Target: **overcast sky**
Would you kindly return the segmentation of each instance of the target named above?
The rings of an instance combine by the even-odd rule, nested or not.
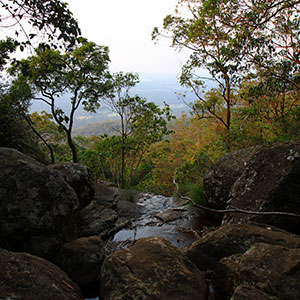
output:
[[[69,3],[69,7],[78,21],[82,31],[82,35],[97,44],[109,46],[110,50],[111,65],[110,65],[112,72],[122,71],[139,73],[140,75],[147,74],[176,77],[180,72],[181,67],[188,57],[188,53],[178,52],[170,47],[170,40],[161,38],[157,45],[151,39],[151,35],[152,29],[156,26],[161,27],[164,17],[169,14],[173,14],[178,0],[84,0],[65,0]]]

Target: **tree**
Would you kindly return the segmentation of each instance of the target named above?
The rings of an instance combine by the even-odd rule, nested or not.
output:
[[[59,0],[0,0],[0,27],[7,30],[7,28],[13,28],[15,36],[22,50],[23,50],[25,45],[31,45],[36,42],[41,43],[40,38],[45,37],[41,42],[57,47],[59,41],[63,41],[67,47],[72,47],[76,44],[80,31],[77,21],[73,17],[71,11],[68,9],[67,4]]]
[[[83,105],[84,109],[93,113],[100,105],[99,100],[106,95],[109,87],[106,79],[108,75],[107,67],[109,59],[107,47],[99,46],[91,42],[83,41],[83,44],[70,53],[62,54],[59,51],[50,49],[38,49],[36,55],[20,61],[11,68],[10,72],[19,78],[13,83],[24,82],[30,86],[35,95],[33,99],[42,101],[50,106],[52,115],[55,121],[65,133],[67,137],[67,141],[72,153],[73,161],[78,162],[76,147],[72,139],[72,132],[75,113],[79,106]],[[69,112],[63,111],[59,106],[60,97],[64,95],[69,95],[70,99],[70,107]]]
[[[241,74],[243,69],[239,59],[241,52],[239,47],[235,47],[236,41],[231,28],[223,25],[220,21],[223,17],[224,12],[218,1],[205,1],[182,0],[178,3],[186,7],[189,12],[189,17],[180,17],[178,9],[174,16],[170,15],[165,17],[162,30],[155,28],[152,35],[154,40],[159,36],[167,36],[172,38],[172,46],[180,50],[187,47],[192,53],[189,59],[182,69],[182,73],[180,79],[180,83],[192,90],[196,98],[197,105],[192,107],[201,111],[201,118],[212,117],[218,120],[224,127],[229,132],[231,124],[231,111],[234,104],[232,100],[232,88],[236,83]],[[221,111],[217,111],[210,100],[203,96],[202,89],[203,82],[202,78],[198,74],[202,67],[209,71],[210,75],[218,84],[221,91],[222,106],[226,108],[225,114]],[[230,148],[229,140],[227,140],[227,147]]]
[[[46,160],[42,153],[42,152],[37,143],[37,138],[33,133],[27,121],[28,119],[28,109],[30,105],[30,100],[32,96],[31,91],[27,85],[19,83],[18,85],[10,86],[3,84],[0,85],[0,147],[9,147],[14,148],[26,154],[34,156],[37,159],[45,161]]]
[[[131,185],[134,175],[138,168],[145,153],[148,149],[150,145],[162,139],[163,136],[169,133],[166,122],[172,118],[169,107],[167,105],[162,109],[153,103],[149,102],[145,99],[138,96],[130,96],[129,90],[137,84],[138,80],[138,75],[130,73],[125,73],[120,72],[112,75],[111,80],[111,90],[109,95],[105,101],[109,108],[120,117],[121,127],[120,131],[121,141],[121,186],[125,187],[125,174],[128,163],[129,175],[129,184]]]

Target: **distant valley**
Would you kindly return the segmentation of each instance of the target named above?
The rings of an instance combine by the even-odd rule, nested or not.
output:
[[[174,77],[159,77],[152,75],[142,75],[140,81],[140,83],[131,91],[132,95],[138,94],[139,96],[144,97],[149,101],[153,102],[159,106],[163,106],[165,101],[170,106],[174,115],[179,116],[183,112],[187,113],[191,110],[183,101],[178,98],[179,93],[184,93],[183,88],[179,85],[178,80]],[[106,107],[102,106],[96,113],[85,112],[81,106],[76,112],[74,127],[74,136],[79,134],[84,136],[91,135],[116,134],[118,130],[118,120],[116,115]],[[33,104],[31,105],[30,112],[40,112],[44,110],[50,112],[49,107],[41,101],[33,101]],[[64,111],[69,112],[69,96],[67,94],[59,100],[60,108]],[[195,99],[191,93],[187,93],[186,102],[191,102]],[[207,88],[211,88],[213,85],[211,81],[207,81]]]

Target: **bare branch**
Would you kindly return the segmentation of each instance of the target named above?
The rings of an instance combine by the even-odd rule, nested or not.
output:
[[[284,212],[265,212],[251,211],[240,209],[235,207],[231,207],[230,209],[221,210],[210,208],[207,207],[199,204],[196,204],[194,200],[188,197],[182,196],[179,192],[179,186],[177,182],[176,181],[176,173],[173,178],[173,182],[176,186],[176,193],[178,196],[180,198],[188,201],[191,202],[194,207],[210,212],[219,214],[232,213],[239,213],[253,215],[266,215],[271,216],[269,215],[276,216],[283,216],[300,218],[300,215],[292,213]]]

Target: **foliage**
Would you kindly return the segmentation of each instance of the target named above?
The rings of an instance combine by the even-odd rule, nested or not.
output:
[[[38,49],[36,55],[20,61],[15,64],[11,69],[11,73],[16,75],[18,80],[13,83],[17,84],[22,81],[29,85],[35,94],[34,99],[42,101],[51,107],[51,113],[55,121],[65,133],[67,138],[68,144],[72,152],[74,162],[78,162],[76,147],[72,139],[72,132],[75,113],[79,106],[83,105],[84,109],[93,113],[100,105],[99,100],[107,93],[108,89],[106,77],[108,72],[107,67],[109,59],[107,47],[99,46],[91,42],[83,41],[83,44],[70,53],[62,54],[58,51],[50,49]],[[59,108],[59,98],[66,93],[71,94],[70,101],[70,109],[68,113]]]
[[[172,37],[172,46],[178,49],[186,48],[190,50],[191,54],[189,59],[183,67],[180,79],[180,83],[191,90],[196,98],[196,103],[192,106],[198,117],[203,118],[212,117],[218,120],[223,127],[229,132],[231,125],[231,113],[233,104],[232,95],[232,89],[235,85],[243,72],[243,66],[240,59],[243,54],[237,44],[236,36],[232,31],[231,27],[225,26],[221,21],[225,12],[220,9],[218,2],[202,0],[203,1],[183,0],[178,2],[186,8],[189,13],[189,17],[181,17],[178,11],[175,16],[169,15],[165,17],[162,32],[157,28],[154,29],[152,37],[155,39],[160,35],[164,36],[166,35]],[[207,69],[211,77],[218,83],[220,93],[217,100],[212,94],[203,96],[202,90],[203,82],[201,76],[197,75],[202,68]],[[228,138],[226,140],[228,150],[230,147],[230,142]],[[226,112],[222,113],[225,107]]]
[[[26,45],[32,45],[32,43],[36,43],[42,37],[44,38],[42,43],[47,44],[56,48],[60,41],[64,42],[66,47],[70,47],[74,46],[80,33],[80,30],[77,22],[68,8],[65,2],[58,0],[0,0],[0,10],[0,27],[4,29],[13,28],[15,32],[15,36],[22,51]]]
[[[135,86],[138,81],[138,77],[136,74],[119,72],[112,75],[111,80],[111,91],[105,101],[112,112],[116,113],[120,120],[120,155],[121,165],[119,166],[121,187],[125,187],[125,177],[129,177],[128,182],[131,186],[144,156],[150,145],[161,140],[169,131],[167,127],[167,121],[172,118],[169,107],[167,105],[162,109],[152,102],[147,102],[146,99],[137,96],[131,96],[129,92],[131,88]]]
[[[1,86],[0,97],[0,147],[9,147],[14,148],[24,153],[32,156],[40,160],[45,161],[45,159],[37,143],[37,138],[28,125],[26,118],[30,104],[29,101],[31,97],[31,92],[26,85],[19,84],[18,87],[14,86],[8,87],[4,85]]]

